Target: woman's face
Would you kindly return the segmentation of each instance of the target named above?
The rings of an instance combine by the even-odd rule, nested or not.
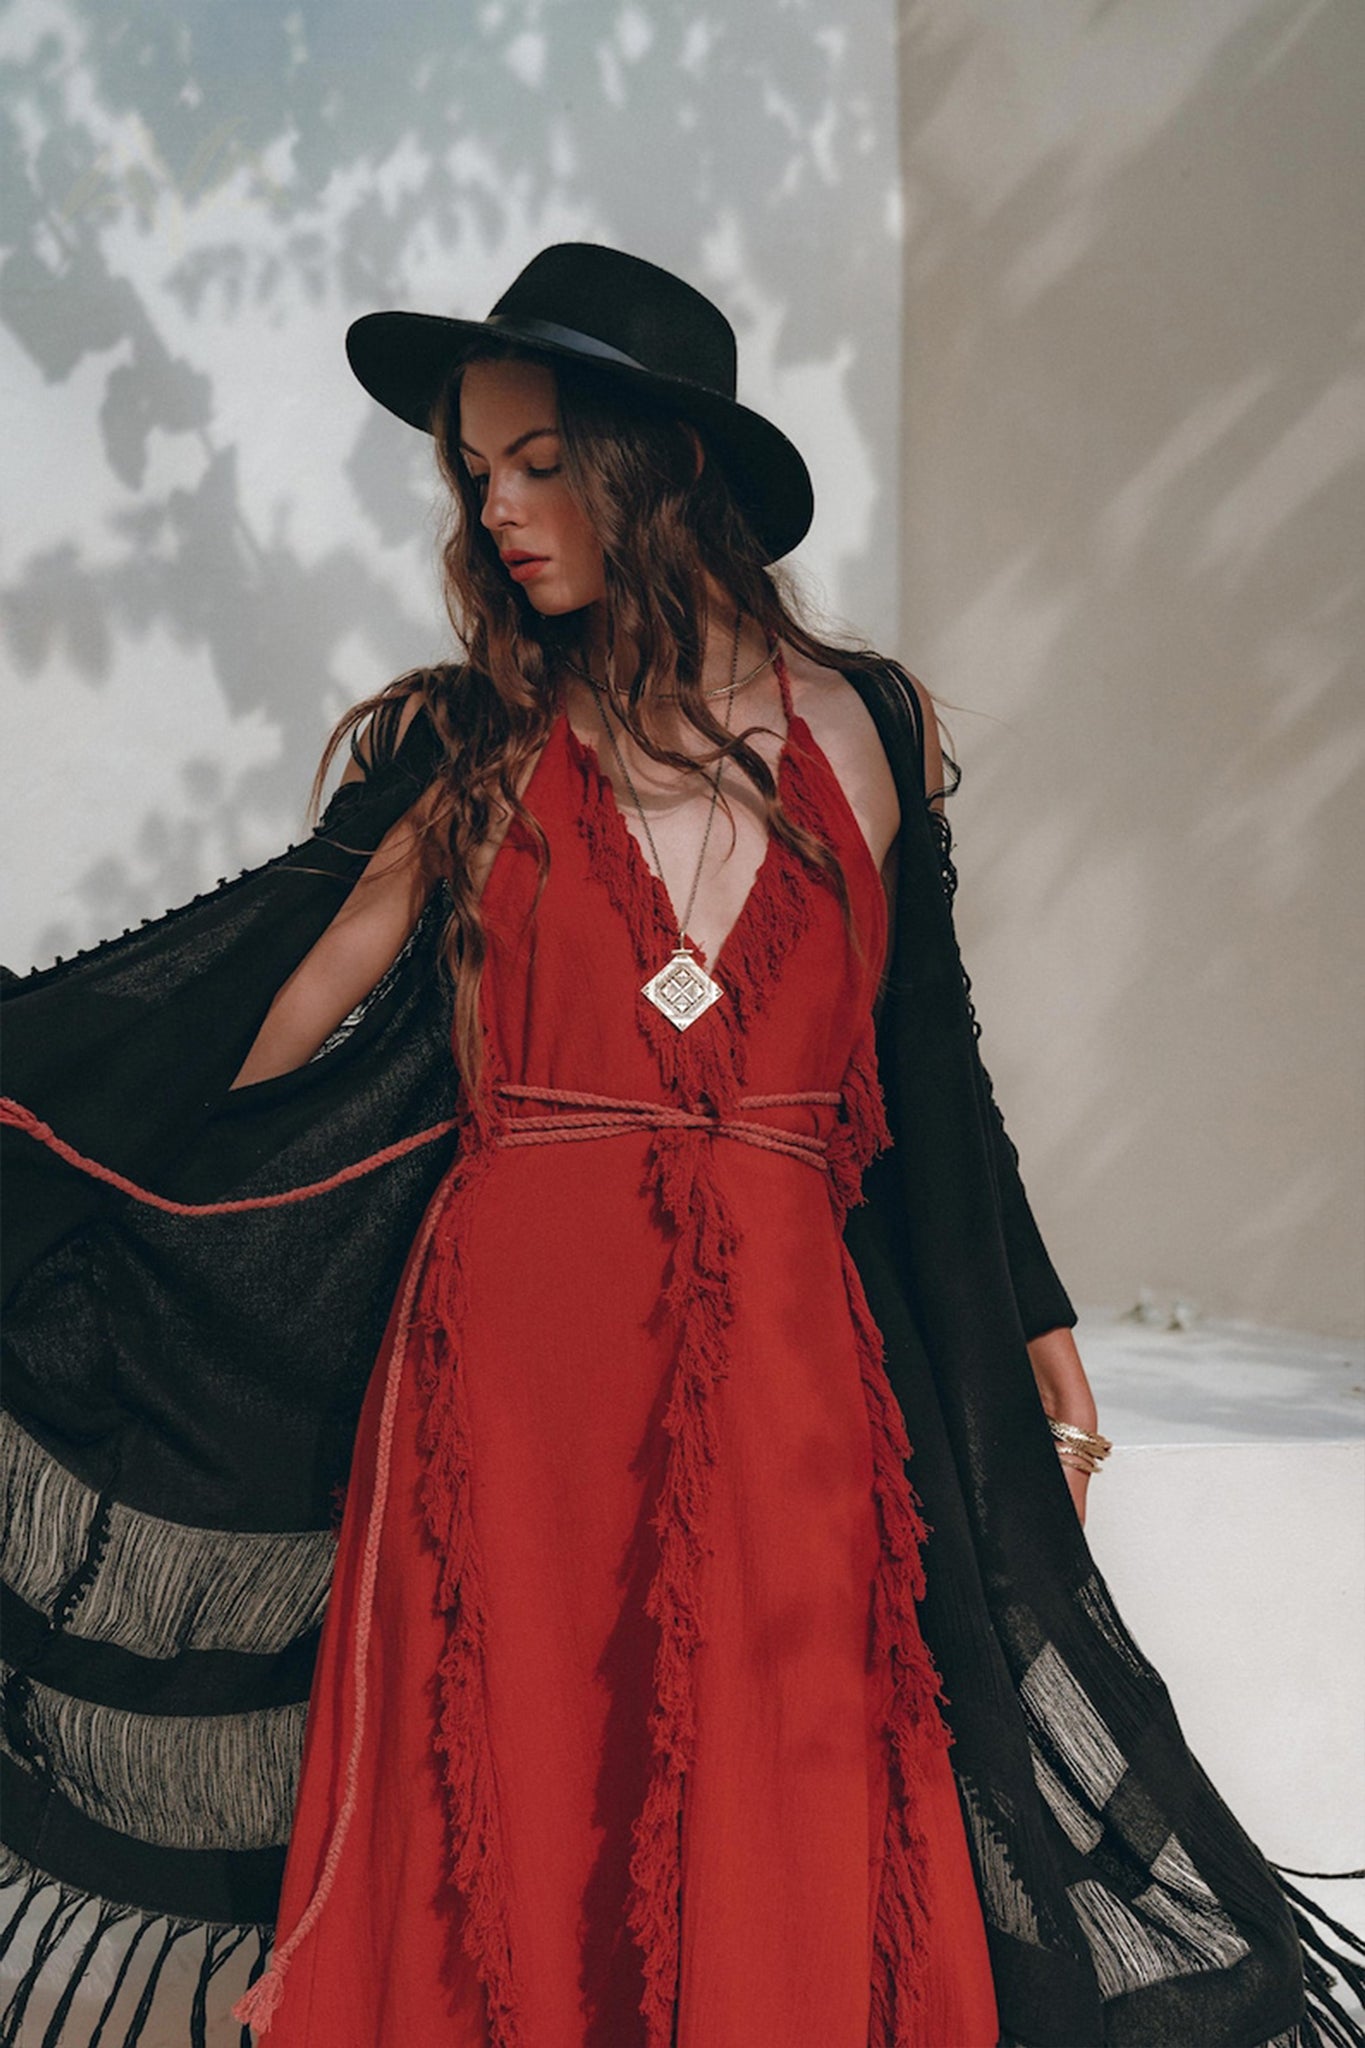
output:
[[[548,617],[568,613],[601,600],[605,593],[603,552],[589,521],[569,490],[562,472],[555,379],[546,365],[513,360],[472,362],[461,379],[459,434],[461,455],[482,499],[481,519],[502,558],[506,573],[521,584],[535,610]]]

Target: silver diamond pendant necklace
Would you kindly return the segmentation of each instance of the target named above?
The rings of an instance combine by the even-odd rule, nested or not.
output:
[[[687,944],[686,932],[702,874],[720,790],[721,768],[714,773],[706,826],[685,907],[678,921],[678,944],[671,958],[642,986],[641,993],[680,1031],[686,1030],[724,995],[723,987],[706,971]],[[656,874],[667,895],[662,866],[643,805],[628,770],[605,705],[605,687],[579,669],[591,685],[603,726],[622,776],[644,830]],[[729,708],[736,686],[742,617],[737,611],[731,659],[730,682],[726,689],[725,726],[729,729]]]

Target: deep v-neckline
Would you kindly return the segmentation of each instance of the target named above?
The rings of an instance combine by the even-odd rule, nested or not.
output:
[[[561,727],[568,755],[595,779],[597,802],[611,821],[636,882],[649,899],[663,944],[676,944],[677,921],[668,889],[646,858],[643,846],[631,828],[595,746],[578,735],[564,706],[557,712],[520,795],[527,806],[547,764],[546,759]],[[806,759],[820,765],[850,828],[850,841],[880,895],[881,878],[863,829],[827,756],[802,714],[793,708],[791,677],[779,652],[776,665],[786,724],[773,773],[778,792],[789,815],[793,809],[793,751],[798,747]],[[709,974],[724,986],[722,970],[742,943],[776,885],[775,870],[781,857],[781,845],[769,826],[762,854],[736,917],[720,943],[713,960],[698,946],[694,947]],[[515,835],[515,819],[501,837],[479,895],[480,907],[486,902],[508,840]]]
[[[658,968],[678,942],[678,919],[666,885],[645,856],[645,850],[631,827],[595,745],[577,735],[565,709],[561,713],[570,749],[596,779],[598,798],[607,808],[626,847],[626,856],[641,886],[647,890],[660,928],[661,946]],[[684,938],[710,975],[724,988],[726,962],[739,947],[754,917],[758,915],[769,890],[780,843],[769,825],[762,854],[736,916],[712,956],[684,933]],[[786,723],[773,773],[777,790],[786,804],[793,729],[803,722],[792,709],[789,678],[778,672]]]

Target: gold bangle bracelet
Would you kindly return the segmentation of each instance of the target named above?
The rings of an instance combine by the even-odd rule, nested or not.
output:
[[[1047,1416],[1050,1434],[1060,1443],[1074,1447],[1102,1460],[1113,1448],[1112,1441],[1101,1435],[1083,1430],[1078,1427]]]

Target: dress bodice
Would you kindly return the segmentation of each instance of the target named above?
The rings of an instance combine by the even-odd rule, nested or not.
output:
[[[849,899],[846,919],[836,881],[770,831],[765,853],[739,914],[708,970],[725,990],[722,998],[682,1032],[639,993],[677,947],[672,905],[626,822],[594,748],[578,737],[564,712],[554,721],[523,800],[545,834],[549,856],[543,887],[535,834],[515,819],[494,862],[482,900],[488,947],[482,1012],[493,1063],[501,1078],[553,1088],[732,1110],[740,1095],[841,1089],[855,1055],[867,1056],[873,1002],[888,940],[885,897],[870,851],[841,786],[804,720],[791,710],[776,777],[784,812],[795,825],[825,843],[838,863]]]

